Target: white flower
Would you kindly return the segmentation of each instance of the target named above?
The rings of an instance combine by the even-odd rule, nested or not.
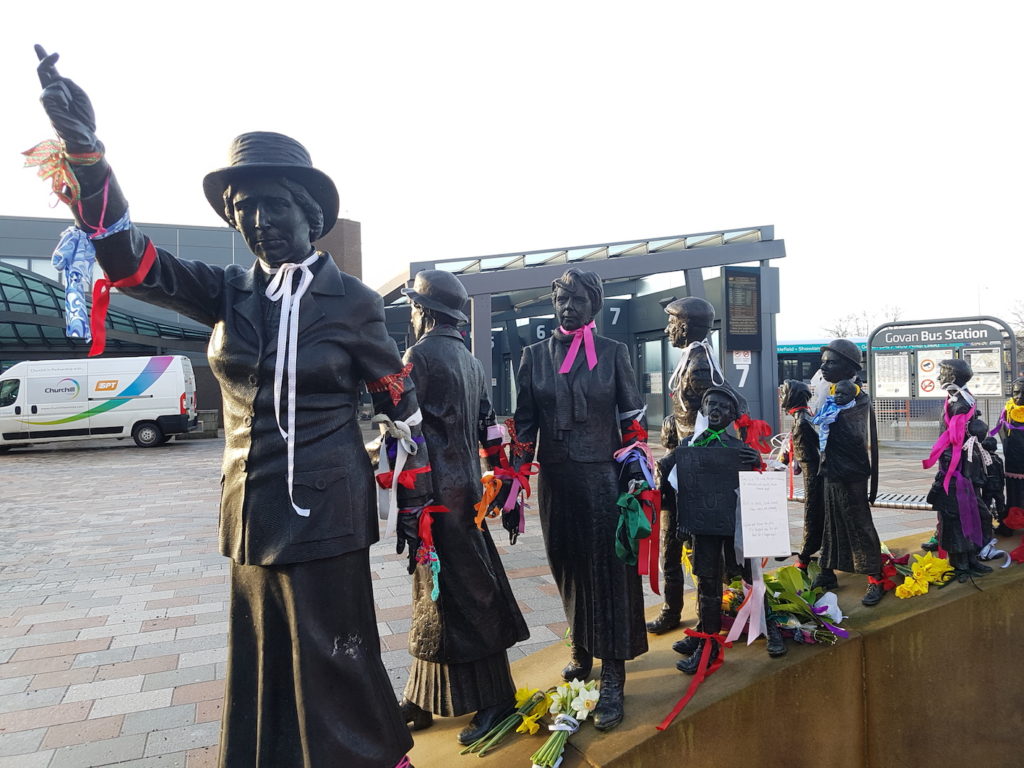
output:
[[[586,719],[589,713],[593,711],[597,705],[599,697],[599,691],[595,689],[583,687],[572,701],[570,705],[575,714],[576,719],[581,721]]]
[[[814,608],[826,607],[824,614],[819,614],[826,617],[834,624],[839,624],[845,617],[838,605],[838,599],[834,592],[825,592],[814,604]]]

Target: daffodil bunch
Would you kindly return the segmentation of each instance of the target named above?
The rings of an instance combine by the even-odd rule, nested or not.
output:
[[[480,738],[463,749],[460,754],[476,753],[481,757],[498,746],[510,732],[535,734],[539,728],[537,721],[550,707],[550,695],[538,689],[521,688],[516,691],[515,698],[516,709],[507,717]]]
[[[933,553],[929,552],[924,555],[914,554],[915,561],[911,566],[911,572],[901,585],[897,586],[895,592],[898,598],[907,598],[927,594],[930,584],[943,583],[947,581],[950,573],[954,570],[947,560],[937,557]]]
[[[574,680],[557,686],[550,694],[549,714],[556,716],[548,729],[553,732],[538,751],[531,757],[533,768],[552,768],[560,762],[568,738],[579,729],[580,725],[596,708],[599,697],[598,682]]]

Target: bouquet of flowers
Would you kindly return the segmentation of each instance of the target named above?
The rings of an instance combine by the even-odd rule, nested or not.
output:
[[[794,566],[786,566],[764,577],[767,588],[767,601],[772,613],[771,620],[775,620],[783,630],[791,634],[795,642],[810,644],[817,643],[834,644],[839,637],[848,638],[848,633],[837,625],[845,618],[839,608],[835,595],[829,592],[823,594],[822,588],[811,588],[810,584],[818,573],[818,566],[812,562],[807,569],[806,576],[803,570]]]
[[[515,694],[516,710],[495,726],[483,736],[464,748],[459,754],[475,753],[482,757],[498,746],[513,729],[518,733],[535,734],[539,728],[537,721],[548,710],[551,700],[550,695],[537,689],[520,688]]]
[[[555,716],[552,724],[548,726],[552,733],[541,747],[531,756],[532,768],[553,768],[560,764],[568,738],[579,729],[580,725],[596,707],[599,698],[598,681],[574,681],[558,685],[550,695],[549,713]]]
[[[895,593],[898,598],[907,598],[927,593],[930,584],[943,584],[950,580],[954,570],[947,560],[937,557],[932,552],[928,552],[924,555],[914,554],[915,561],[910,567],[910,573],[906,575],[902,584],[896,586]]]

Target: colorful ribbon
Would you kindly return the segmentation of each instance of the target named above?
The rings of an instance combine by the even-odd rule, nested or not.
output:
[[[649,445],[645,442],[635,442],[621,448],[613,454],[613,458],[624,467],[631,461],[638,461],[648,487],[657,487],[653,477],[654,458]]]
[[[504,423],[508,433],[510,442],[510,448],[513,455],[520,457],[530,454],[534,446],[534,442],[523,442],[518,440],[514,418],[507,418]]]
[[[993,560],[999,557],[1003,557],[1005,562],[999,567],[1004,568],[1010,567],[1011,562],[1010,556],[1006,551],[996,548],[997,539],[992,538],[981,550],[978,554],[978,559],[984,561]]]
[[[648,575],[651,588],[654,594],[660,595],[659,584],[660,526],[661,492],[656,489],[645,489],[638,494],[641,505],[648,518],[651,531],[650,536],[640,540],[637,566],[639,575]]]
[[[618,497],[617,504],[620,512],[615,534],[615,551],[617,556],[628,565],[635,566],[638,562],[639,546],[638,541],[650,537],[652,531],[650,521],[644,512],[639,499],[633,493],[625,492]]]
[[[840,405],[836,403],[833,396],[829,395],[821,408],[811,419],[813,424],[819,427],[819,450],[823,452],[826,450],[826,446],[831,424],[835,422],[840,412],[856,406],[856,401],[852,400],[844,405]]]
[[[706,641],[702,647],[697,671],[686,692],[666,718],[657,726],[657,730],[664,731],[682,711],[690,701],[705,678],[711,675],[721,667],[724,661],[725,649],[731,647],[731,642],[723,640],[720,635],[699,632],[686,628],[685,634],[693,637],[702,638]],[[719,653],[716,659],[709,664],[711,642],[717,642],[720,646]]]
[[[766,587],[762,575],[760,561],[755,558],[750,560],[751,565],[752,583],[744,582],[745,596],[738,611],[733,624],[726,638],[727,642],[731,643],[737,640],[746,627],[748,646],[763,634],[767,636],[765,614],[765,601]]]
[[[573,337],[565,358],[559,370],[560,375],[569,373],[575,360],[581,345],[584,347],[589,371],[597,366],[597,358],[593,332],[596,323],[592,321],[573,331],[569,331],[560,326],[559,331],[567,336]]]
[[[392,401],[393,405],[397,406],[400,401],[405,389],[405,379],[409,377],[414,364],[410,362],[404,365],[400,371],[384,376],[377,380],[366,384],[368,392],[373,393],[388,392]]]
[[[145,248],[136,272],[129,276],[112,282],[106,277],[98,279],[94,284],[90,322],[92,342],[88,356],[92,357],[100,354],[105,350],[106,334],[106,317],[110,301],[110,291],[111,287],[122,288],[128,288],[140,285],[152,267],[156,259],[156,250],[151,240],[147,238]]]
[[[703,431],[706,435],[690,442],[690,446],[701,447],[710,445],[713,441],[717,440],[720,444],[725,445],[725,443],[720,436],[727,431],[725,426],[721,430],[716,430],[709,428]]]
[[[428,505],[421,508],[420,516],[418,522],[418,535],[420,542],[416,556],[417,563],[427,566],[430,570],[432,579],[431,600],[436,602],[439,596],[439,588],[441,565],[440,559],[435,547],[432,529],[434,514],[450,512],[448,508],[442,505]]]
[[[38,167],[37,177],[51,180],[53,192],[60,201],[70,206],[81,198],[81,187],[71,167],[72,165],[87,166],[94,165],[103,158],[102,152],[95,152],[74,154],[68,153],[62,142],[50,139],[41,142],[30,149],[22,153],[26,158],[24,167]]]
[[[928,458],[922,461],[923,468],[927,469],[933,466],[947,447],[952,448],[951,460],[943,481],[943,488],[948,494],[951,479],[956,473],[959,463],[968,422],[973,418],[976,410],[974,404],[966,414],[958,414],[952,417],[948,417],[949,400],[944,403],[944,412],[948,426],[934,445]]]
[[[414,413],[403,421],[394,421],[385,414],[376,414],[370,422],[378,424],[385,442],[389,437],[397,442],[397,452],[393,471],[389,464],[387,448],[382,445],[378,469],[375,475],[381,475],[392,471],[398,475],[399,483],[389,482],[390,491],[385,498],[379,498],[379,516],[386,517],[387,522],[385,535],[389,536],[396,531],[398,508],[397,488],[401,483],[402,474],[407,458],[418,453],[418,445],[412,437],[412,428],[420,424],[423,419],[421,410],[417,409]],[[382,514],[386,506],[387,511],[386,515]]]

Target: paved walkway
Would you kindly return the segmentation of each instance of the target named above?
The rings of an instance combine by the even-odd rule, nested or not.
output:
[[[0,456],[4,480],[0,504],[0,768],[80,768],[114,765],[124,768],[206,768],[215,765],[226,653],[227,561],[215,552],[221,440],[177,442],[144,451],[125,441],[100,441],[17,451]],[[509,653],[514,658],[561,641],[567,626],[545,559],[537,518],[530,517],[527,532],[514,547],[499,547],[532,636]],[[371,558],[383,658],[397,693],[403,688],[410,660],[406,647],[411,614],[409,578],[390,541],[374,546]],[[924,494],[931,475],[919,468],[923,449],[882,450],[882,490]],[[882,539],[931,530],[934,518],[928,511],[876,510],[876,523]],[[790,504],[793,542],[800,541],[800,507]],[[495,540],[508,544],[501,531]],[[660,602],[649,594],[648,605]]]

